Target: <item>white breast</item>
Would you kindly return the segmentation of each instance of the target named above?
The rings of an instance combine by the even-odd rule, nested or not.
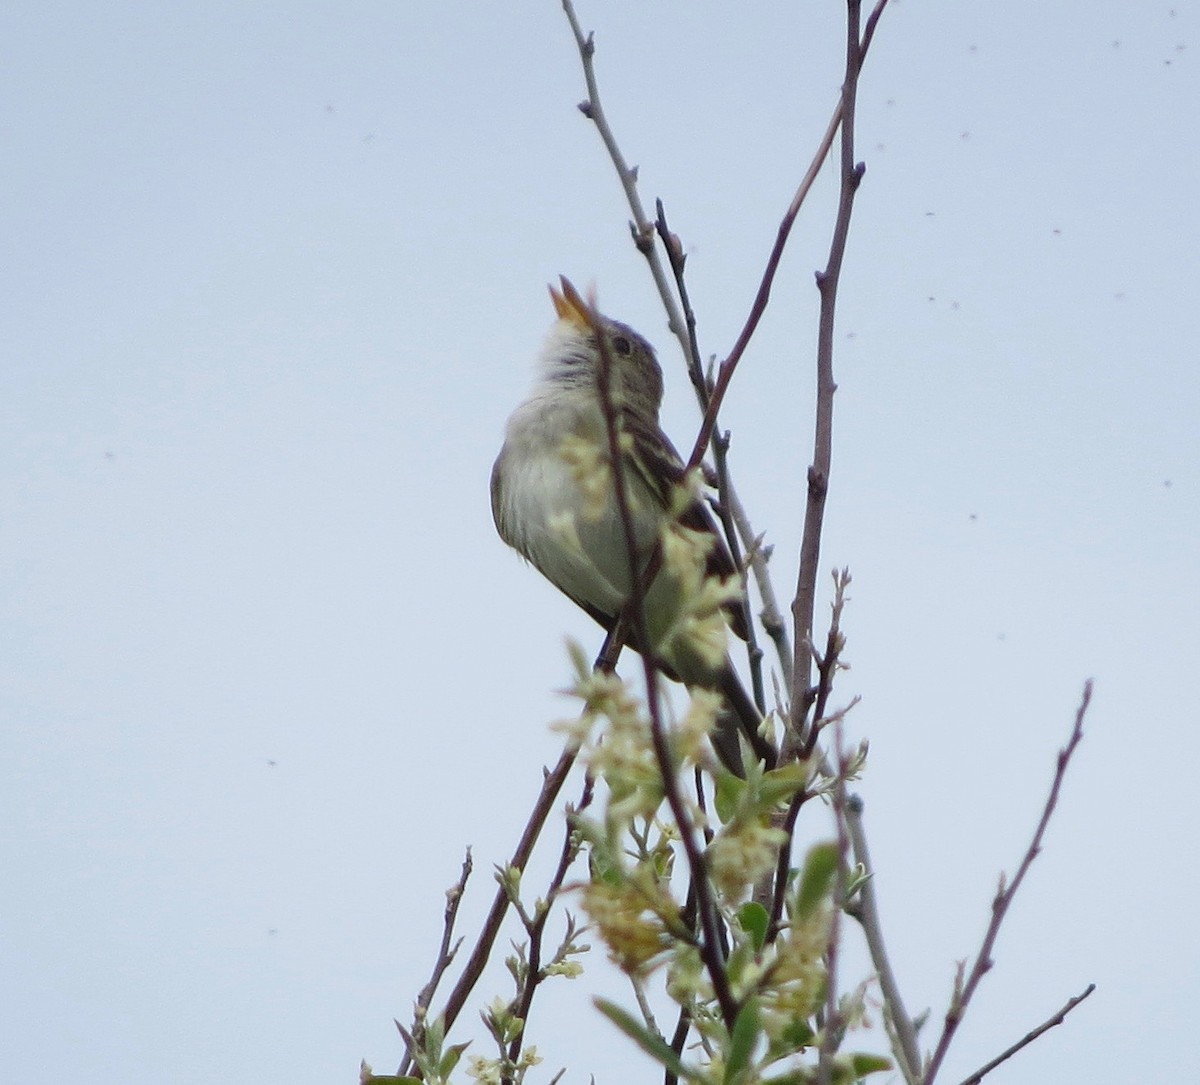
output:
[[[552,397],[534,396],[510,417],[504,449],[498,461],[494,509],[500,534],[563,592],[611,617],[617,615],[629,594],[629,579],[624,533],[613,500],[597,520],[584,516],[584,494],[562,452],[563,440],[570,434],[603,441],[603,423],[598,411],[563,406]],[[633,476],[629,479],[636,506],[634,521],[639,553],[644,560],[656,539],[661,513],[653,499]]]

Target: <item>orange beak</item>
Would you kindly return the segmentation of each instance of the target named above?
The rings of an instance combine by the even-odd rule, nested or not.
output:
[[[560,276],[561,292],[552,286],[548,288],[555,309],[559,319],[569,321],[583,331],[594,330],[596,317],[594,289],[589,291],[589,297],[586,301],[566,276]]]

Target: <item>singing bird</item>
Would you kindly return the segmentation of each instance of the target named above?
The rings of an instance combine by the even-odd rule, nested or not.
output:
[[[721,693],[723,701],[712,738],[718,756],[733,773],[745,775],[739,735],[745,736],[757,758],[773,765],[774,747],[760,733],[761,716],[724,651],[706,650],[676,628],[687,590],[695,590],[697,578],[678,575],[660,549],[664,530],[674,524],[695,533],[707,577],[731,577],[740,575],[706,502],[692,493],[679,508],[685,465],[658,423],[664,380],[652,346],[629,326],[598,313],[564,277],[559,290],[549,289],[557,317],[544,346],[534,387],[508,419],[504,444],[493,467],[490,490],[493,516],[500,537],[610,632],[633,591],[624,528],[609,472],[580,468],[580,450],[607,466],[608,434],[600,399],[601,335],[607,345],[612,401],[625,439],[621,442],[622,474],[627,488],[635,546],[643,577],[652,576],[643,601],[647,636],[660,669],[671,679]],[[744,640],[747,636],[746,619],[739,597],[721,608],[729,627]]]

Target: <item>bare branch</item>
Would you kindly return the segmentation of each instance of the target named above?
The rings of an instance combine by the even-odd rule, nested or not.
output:
[[[402,1030],[406,1040],[406,1048],[402,1061],[400,1073],[405,1073],[405,1067],[411,1066],[415,1051],[424,1039],[428,1009],[442,976],[453,960],[462,942],[461,938],[451,945],[458,909],[473,868],[471,852],[469,847],[465,854],[458,880],[446,893],[446,907],[444,913],[442,938],[437,957],[429,980],[419,993],[415,1004],[412,1031]]]
[[[1069,1013],[1078,1005],[1092,994],[1097,986],[1091,982],[1084,991],[1068,1000],[1057,1012],[995,1058],[965,1079],[959,1085],[976,1085],[991,1071],[1052,1028],[1062,1024]]]
[[[637,170],[629,166],[617,142],[602,105],[594,68],[595,45],[593,35],[583,33],[572,0],[562,0],[562,6],[570,25],[579,54],[589,97],[578,106],[584,115],[594,123],[618,175],[633,217],[631,229],[637,248],[646,258],[668,317],[669,328],[678,340],[686,357],[690,355],[686,323],[671,290],[670,283],[658,253],[653,244],[654,229],[643,207],[637,187]]]
[[[992,903],[992,915],[981,946],[969,972],[956,989],[946,1014],[942,1031],[925,1073],[922,1085],[932,1085],[952,1040],[981,979],[992,966],[992,951],[1007,912],[1032,863],[1040,852],[1045,831],[1056,807],[1067,769],[1083,735],[1083,724],[1092,697],[1093,685],[1090,679],[1085,684],[1080,704],[1077,709],[1073,728],[1067,744],[1058,753],[1052,785],[1031,841],[1011,881],[1007,885],[1002,875],[1000,887]]]
[[[921,1079],[921,1058],[914,1024],[904,1005],[885,945],[875,891],[875,876],[863,823],[863,802],[860,796],[852,795],[847,802],[847,825],[856,862],[862,867],[866,875],[850,913],[862,927],[879,982],[886,1013],[895,1042],[892,1046],[907,1085],[918,1085]]]
[[[817,359],[817,395],[813,461],[808,472],[807,501],[802,539],[797,589],[792,605],[794,636],[794,663],[790,728],[784,742],[785,754],[804,740],[805,714],[812,703],[806,695],[811,669],[812,633],[824,508],[831,468],[833,400],[836,387],[833,376],[833,334],[838,288],[855,196],[866,167],[854,161],[857,85],[863,58],[859,19],[861,11],[861,0],[848,0],[848,25],[845,74],[841,104],[840,189],[839,205],[826,267],[817,277],[820,300]]]
[[[852,127],[853,100],[848,114],[845,87],[815,154],[777,230],[777,234],[748,317],[729,355],[721,365],[712,392],[712,401],[693,450],[693,460],[698,449],[702,455],[714,427],[716,416],[735,369],[767,308],[774,279],[791,231],[801,208],[832,147],[833,140],[844,117],[850,115]],[[878,0],[867,21],[866,32],[860,41],[855,35],[856,69],[854,74],[856,81],[879,19],[889,0]],[[856,8],[860,7],[861,0],[855,0]]]
[[[538,987],[546,977],[541,969],[542,945],[546,925],[553,904],[561,890],[566,874],[578,852],[578,843],[575,834],[575,818],[590,805],[594,792],[594,780],[590,773],[585,778],[584,791],[578,804],[569,809],[558,864],[549,884],[546,894],[528,928],[529,937],[526,976],[513,1013],[523,1022],[519,1032],[511,1042],[507,1051],[507,1059],[510,1065],[517,1065],[528,1031],[528,1022],[534,996]],[[568,914],[568,938],[574,934],[573,922]]]
[[[457,983],[449,996],[443,1013],[444,1029],[448,1033],[487,964],[494,943],[510,903],[506,889],[502,884],[498,889],[476,944]],[[545,773],[543,785],[508,867],[520,871],[524,871],[550,811],[575,761],[578,749],[573,744],[565,749],[553,769]]]
[[[762,609],[759,616],[766,634],[773,642],[785,686],[790,690],[792,682],[793,654],[789,635],[774,590],[768,567],[771,548],[763,546],[761,538],[755,535],[747,514],[736,492],[731,489],[721,498],[728,504],[730,513],[748,554],[749,568],[754,577],[762,603]]]
[[[847,800],[846,781],[849,770],[849,760],[844,747],[842,722],[840,717],[835,724],[835,741],[836,774],[832,791],[832,805],[837,834],[838,863],[835,896],[825,951],[826,979],[824,1018],[818,1050],[817,1085],[830,1085],[833,1075],[832,1059],[838,1049],[845,1024],[840,1010],[838,984],[841,941],[841,918],[847,895],[850,842],[847,830],[845,809]],[[853,29],[857,36],[857,25]]]
[[[619,178],[632,215],[631,230],[637,248],[645,256],[668,318],[668,327],[679,342],[704,419],[692,458],[698,465],[710,440],[719,459],[719,442],[710,438],[716,426],[716,407],[710,404],[710,386],[704,375],[695,332],[695,323],[681,279],[685,256],[678,238],[667,229],[659,203],[660,239],[677,279],[680,301],[673,294],[658,251],[651,242],[655,228],[649,221],[637,190],[637,170],[628,166],[601,103],[594,65],[595,46],[593,36],[583,32],[571,0],[561,0],[575,40],[589,96],[579,108],[595,124]],[[775,643],[786,682],[790,688],[791,652],[783,622],[773,620],[779,613],[765,558],[752,553],[750,566],[764,602],[764,626]],[[721,506],[729,509],[748,549],[755,535],[726,468],[723,472],[718,464],[718,489]],[[750,649],[756,701],[763,708],[759,651]],[[777,243],[769,273],[772,279],[791,223]],[[832,130],[812,167],[813,177],[827,154]],[[810,178],[797,195],[792,221],[811,183]],[[767,300],[761,288],[762,304],[753,319],[756,326]],[[887,1],[880,0],[874,19]],[[833,132],[841,113],[835,114]],[[733,368],[725,377],[726,389]]]

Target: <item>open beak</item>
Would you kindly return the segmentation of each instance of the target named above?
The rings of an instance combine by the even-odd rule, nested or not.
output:
[[[560,276],[561,292],[552,286],[548,288],[555,309],[559,319],[569,321],[582,331],[592,331],[595,325],[594,291],[590,291],[590,298],[586,301],[566,276]]]

